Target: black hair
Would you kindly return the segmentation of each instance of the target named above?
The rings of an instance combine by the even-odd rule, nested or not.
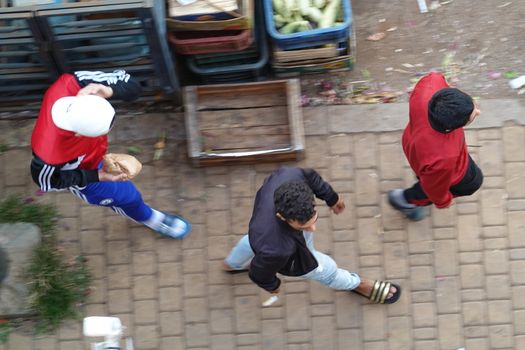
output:
[[[295,220],[302,224],[305,223],[313,217],[315,213],[314,204],[314,195],[311,189],[305,182],[299,181],[289,181],[279,186],[274,193],[274,202],[276,213],[278,213],[287,220]]]
[[[446,133],[462,127],[466,125],[474,109],[474,105],[472,97],[465,93],[455,88],[444,88],[435,93],[430,100],[428,106],[428,118],[432,128],[439,132]]]

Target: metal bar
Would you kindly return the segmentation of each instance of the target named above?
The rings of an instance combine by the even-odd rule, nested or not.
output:
[[[113,32],[96,33],[90,32],[92,33],[78,34],[66,34],[68,35],[57,34],[54,39],[57,41],[78,40],[86,39],[101,38],[113,38],[117,36],[130,36],[139,34],[143,34],[143,30],[137,29],[139,30],[133,30],[118,32],[117,33]],[[120,35],[115,35],[118,33]]]
[[[136,48],[137,46],[141,46],[143,45],[138,45],[135,43],[112,43],[108,44],[88,45],[72,48],[68,48],[63,51],[70,52],[79,52],[77,53],[86,52],[90,52],[104,50],[111,50],[131,48]]]
[[[165,92],[169,94],[179,93],[180,87],[175,72],[170,52],[168,49],[166,40],[160,40],[158,32],[152,14],[151,8],[144,8],[139,11],[143,23],[144,29],[147,34],[146,37],[150,45],[153,58],[156,64],[155,65],[156,71],[162,82]]]

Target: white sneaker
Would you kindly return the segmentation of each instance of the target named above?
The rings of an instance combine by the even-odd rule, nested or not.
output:
[[[192,227],[190,223],[181,217],[175,215],[164,213],[166,215],[160,225],[154,230],[158,233],[164,236],[175,239],[182,239],[186,237],[191,231]]]

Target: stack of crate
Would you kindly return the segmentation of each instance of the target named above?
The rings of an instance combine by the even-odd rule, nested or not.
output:
[[[114,0],[70,2],[53,0],[51,4],[5,8],[0,8],[0,110],[18,110],[29,105],[39,107],[38,103],[46,88],[62,73],[80,70],[99,70],[108,72],[117,69],[124,69],[131,74],[142,84],[144,92],[140,100],[157,100],[160,92],[169,97],[176,97],[179,92],[179,84],[168,44],[165,40],[166,33],[164,24],[165,12],[162,2],[154,0]]]
[[[351,0],[337,0],[337,18],[333,26],[322,28],[314,26],[310,29],[289,33],[283,33],[282,24],[277,23],[278,18],[282,20],[282,16],[277,16],[278,12],[274,7],[280,1],[263,0],[266,30],[272,43],[272,55],[271,64],[272,70],[276,76],[281,77],[295,76],[304,73],[324,73],[332,71],[350,70],[353,66],[355,57],[355,33],[352,21]],[[295,2],[300,6],[301,0],[284,1],[288,4]],[[336,0],[323,0],[328,6]],[[317,1],[311,0],[312,4]],[[293,8],[292,12],[298,10]]]
[[[166,20],[169,31],[167,37],[174,51],[182,60],[193,74],[203,83],[218,83],[257,80],[262,77],[269,58],[262,18],[262,7],[253,0],[211,0],[191,2],[186,5],[182,5],[180,0],[171,0],[169,4],[169,16]]]

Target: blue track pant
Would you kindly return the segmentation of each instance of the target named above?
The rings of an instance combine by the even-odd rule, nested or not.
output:
[[[143,222],[151,218],[152,214],[152,209],[144,202],[140,193],[131,181],[119,181],[117,182],[108,181],[90,183],[85,188],[71,187],[70,190],[73,194],[90,204],[108,207],[113,209],[116,213],[130,218],[138,222]]]

